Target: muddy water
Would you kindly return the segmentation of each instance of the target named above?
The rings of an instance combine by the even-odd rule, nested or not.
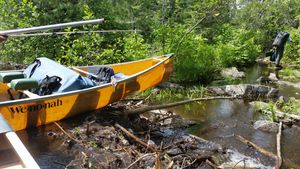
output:
[[[195,103],[188,105],[177,107],[172,110],[181,115],[187,119],[198,121],[198,124],[190,128],[190,132],[205,139],[213,141],[227,147],[238,150],[241,153],[248,155],[257,159],[266,165],[270,165],[274,166],[274,161],[271,160],[260,154],[255,152],[237,140],[234,135],[238,134],[264,148],[276,154],[276,133],[266,132],[254,129],[252,123],[263,118],[260,114],[254,112],[252,107],[248,103],[241,100],[232,101],[228,100],[217,100],[204,103]],[[300,166],[300,128],[293,127],[283,129],[282,137],[281,150],[284,161],[283,168],[292,168],[296,165]],[[270,72],[266,67],[256,65],[252,68],[246,70],[247,78],[246,76],[245,83],[255,83],[257,78]],[[280,87],[280,92],[283,96],[300,98],[297,92],[300,92],[293,88],[289,87]]]

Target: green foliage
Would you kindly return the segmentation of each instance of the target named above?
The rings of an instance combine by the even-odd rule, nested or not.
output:
[[[300,77],[300,71],[295,69],[296,68],[288,68],[288,67],[283,69],[279,72],[279,76],[280,76],[282,80],[292,81],[295,82],[299,81]]]
[[[300,115],[300,102],[298,101],[294,98],[290,98],[288,101],[283,104],[281,110],[285,113],[291,114]]]
[[[168,102],[180,101],[181,100],[196,98],[204,97],[207,93],[205,88],[202,86],[195,86],[193,87],[188,87],[180,89],[176,89],[168,88],[160,90],[159,91],[158,93],[154,93],[156,92],[152,89],[147,90],[141,94],[142,96],[147,97],[150,95],[151,95],[149,102],[155,103]]]
[[[265,102],[256,102],[255,105],[255,110],[258,111],[263,112],[267,111],[272,113],[269,115],[268,113],[266,117],[273,121],[277,121],[278,119],[276,112],[276,111],[280,111],[286,114],[294,114],[299,116],[300,114],[300,102],[294,98],[290,98],[288,101],[280,100],[279,100],[275,102],[263,103]]]
[[[139,29],[142,33],[122,33],[100,34],[92,33],[80,35],[60,35],[24,38],[11,38],[4,44],[0,44],[0,54],[3,61],[11,61],[21,63],[29,63],[37,57],[48,57],[67,65],[83,65],[113,63],[134,60],[167,53],[174,53],[176,57],[175,64],[175,73],[174,80],[182,82],[209,82],[219,70],[225,67],[237,66],[242,67],[254,63],[256,57],[260,55],[261,49],[265,50],[269,48],[277,31],[282,30],[290,30],[293,42],[288,44],[284,59],[300,64],[299,54],[300,49],[299,29],[297,29],[300,12],[300,1],[294,0],[273,1],[269,0],[264,1],[232,0],[223,1],[211,0],[195,0],[191,1],[175,0],[166,1],[162,0],[135,1],[131,0],[118,1],[76,0],[72,1],[64,0],[39,1],[35,0],[6,0],[0,2],[1,7],[0,12],[0,29],[9,29],[51,24],[88,19],[105,18],[105,24],[90,26],[90,25],[54,31],[97,30]]]
[[[194,33],[186,34],[186,28],[180,25],[176,25],[174,28],[162,27],[156,32],[155,37],[157,40],[157,42],[164,42],[164,52],[169,53],[174,51],[176,56],[175,68],[176,80],[179,81],[200,81],[204,82],[213,78],[213,75],[219,67],[219,61],[214,47],[206,43],[204,38],[200,35]],[[212,76],[207,76],[208,74],[212,75]],[[160,44],[155,44],[158,46]]]
[[[300,1],[296,0],[291,0],[275,1],[271,0],[261,1],[255,1],[241,0],[239,6],[240,9],[237,12],[237,16],[234,20],[235,24],[239,24],[243,28],[250,31],[257,31],[261,32],[261,36],[256,39],[258,43],[262,45],[264,49],[271,47],[272,42],[276,35],[276,32],[285,30],[291,27],[298,27],[298,22],[296,18],[299,13],[300,5]]]
[[[217,43],[216,48],[218,52],[218,54],[222,64],[226,67],[237,66],[243,66],[248,65],[254,62],[260,52],[260,45],[256,44],[254,40],[258,35],[258,33],[244,30],[245,29],[237,29],[233,27],[228,25],[224,25],[224,28],[221,34],[214,39]]]
[[[296,29],[291,29],[289,30],[290,36],[292,40],[293,41],[289,42],[286,44],[285,53],[284,52],[285,57],[283,57],[283,60],[288,60],[290,62],[296,63],[296,65],[299,69],[300,67],[300,36],[299,38],[300,29],[298,28]]]

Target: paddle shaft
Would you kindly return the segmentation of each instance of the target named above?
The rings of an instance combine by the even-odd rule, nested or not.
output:
[[[101,23],[105,20],[103,19],[93,19],[95,20],[90,20],[82,21],[72,22],[56,24],[43,26],[40,26],[28,28],[14,29],[12,30],[0,31],[0,35],[6,35],[15,34],[28,33],[41,31],[53,29],[59,29],[67,27],[72,27],[79,26],[87,24],[96,24]]]
[[[28,34],[30,33],[22,34],[11,34],[10,37],[26,37],[43,36],[49,36],[56,35],[73,34],[81,34],[98,33],[121,33],[126,32],[124,33],[129,32],[141,32],[141,30],[98,30],[94,31],[80,31],[64,32],[46,32],[38,33],[34,33]]]

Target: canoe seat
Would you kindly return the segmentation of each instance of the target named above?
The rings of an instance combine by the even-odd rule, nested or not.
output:
[[[38,88],[38,81],[33,79],[25,78],[21,79],[15,79],[10,82],[10,88],[14,90],[23,90],[34,89]]]
[[[34,79],[24,78],[22,79],[17,79],[11,80],[11,82],[7,85],[9,86],[9,90],[8,91],[12,99],[14,99],[10,91],[11,90],[15,90],[20,92],[20,99],[24,93],[26,95],[29,97],[33,98],[40,97],[40,96],[29,91],[27,90],[32,89],[37,89],[39,85],[38,86],[38,81]]]
[[[0,82],[5,83],[9,83],[13,80],[16,79],[20,79],[25,77],[25,75],[21,72],[3,72],[1,73],[0,74]]]

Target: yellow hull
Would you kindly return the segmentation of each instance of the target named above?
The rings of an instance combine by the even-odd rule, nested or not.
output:
[[[111,103],[119,100],[131,94],[143,91],[158,84],[169,77],[173,69],[172,56],[163,56],[137,61],[111,65],[110,65],[116,73],[120,72],[128,76],[128,77],[119,81],[115,85],[110,83],[86,89],[38,97],[39,98],[29,98],[14,100],[9,100],[9,96],[7,92],[8,88],[6,84],[0,83],[0,112],[12,127],[15,131],[24,129],[31,126],[39,126],[73,116],[77,114],[101,108]],[[77,68],[93,73],[97,70],[97,66],[90,66]]]

